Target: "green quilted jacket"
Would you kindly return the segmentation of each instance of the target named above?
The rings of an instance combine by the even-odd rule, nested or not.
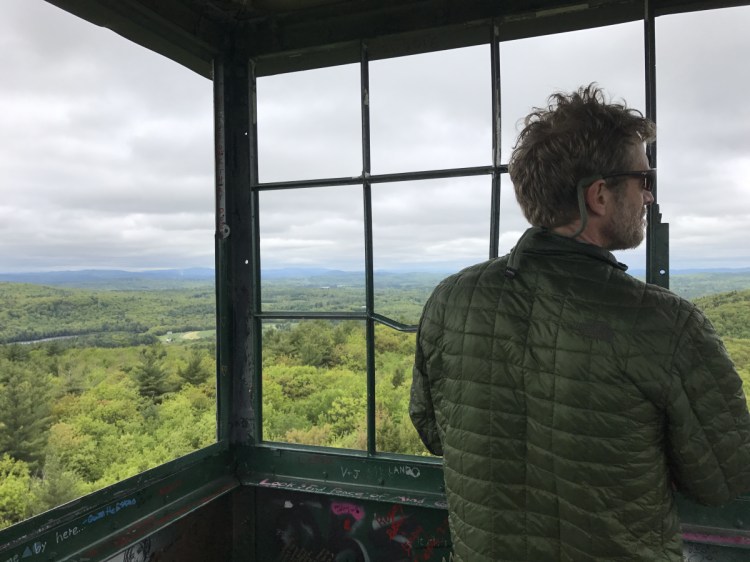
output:
[[[467,562],[504,561],[681,561],[681,542],[674,490],[706,505],[720,505],[750,490],[750,421],[741,382],[710,322],[689,302],[668,291],[630,277],[608,251],[532,227],[510,255],[467,268],[440,283],[427,303],[420,323],[409,414],[428,449],[442,456],[455,560]]]

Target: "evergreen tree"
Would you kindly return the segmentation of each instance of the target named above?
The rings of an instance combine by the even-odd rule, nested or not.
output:
[[[7,453],[16,459],[28,463],[32,471],[40,469],[47,438],[47,432],[50,422],[48,401],[49,397],[49,382],[46,376],[38,373],[22,364],[6,362],[0,362],[3,383],[0,387],[0,454]]]
[[[73,366],[70,362],[66,362],[60,367],[58,363],[58,373],[59,378],[62,383],[62,390],[63,394],[78,395],[82,394],[86,388],[86,382],[84,374],[79,370],[75,370]]]
[[[168,375],[163,362],[166,352],[159,343],[142,349],[139,354],[139,362],[134,369],[134,375],[141,395],[150,399],[157,403],[161,402],[162,396],[170,390],[168,379]]]
[[[199,349],[193,349],[187,364],[184,369],[179,366],[177,373],[179,377],[186,381],[186,382],[196,386],[206,381],[209,377],[210,373],[203,363],[204,356]]]

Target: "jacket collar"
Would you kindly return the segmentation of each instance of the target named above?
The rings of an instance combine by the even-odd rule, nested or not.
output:
[[[598,246],[580,242],[572,238],[556,234],[544,227],[531,227],[525,231],[510,253],[505,275],[511,278],[515,277],[519,270],[522,255],[526,253],[530,254],[563,256],[576,254],[585,255],[604,262],[623,271],[627,270],[628,266],[616,260],[612,253]]]

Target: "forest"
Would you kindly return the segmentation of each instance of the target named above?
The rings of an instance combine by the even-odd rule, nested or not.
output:
[[[0,528],[210,444],[215,440],[215,344],[214,289],[211,283],[177,282],[126,290],[121,287],[84,288],[43,286],[24,283],[0,283]],[[264,436],[265,440],[356,449],[366,448],[365,328],[362,320],[330,321],[267,321],[263,332],[262,365]],[[407,410],[415,336],[378,325],[375,332],[376,444],[378,451],[427,455],[409,421]],[[365,298],[360,279],[332,273],[326,278],[266,279],[262,287],[263,309],[280,311],[325,310],[360,311]],[[714,323],[746,384],[750,389],[750,290],[735,290],[734,279],[715,286],[729,289],[718,294],[707,294],[708,281],[698,277],[683,285],[701,296],[692,297]],[[382,314],[408,324],[416,323],[422,306],[439,276],[431,274],[381,276],[375,308]]]

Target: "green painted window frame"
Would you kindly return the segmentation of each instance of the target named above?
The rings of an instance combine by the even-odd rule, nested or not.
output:
[[[377,323],[402,332],[417,332],[417,325],[406,325],[378,313],[374,303],[372,188],[376,184],[418,180],[478,176],[491,176],[492,185],[488,202],[490,225],[488,236],[488,259],[498,257],[500,230],[500,195],[502,174],[508,174],[508,165],[501,162],[501,85],[500,58],[501,38],[500,26],[488,24],[488,47],[491,51],[490,63],[492,114],[488,116],[492,123],[492,162],[485,166],[418,171],[386,174],[371,174],[370,156],[369,59],[367,44],[363,42],[360,49],[360,89],[362,173],[359,177],[340,177],[280,182],[260,182],[256,171],[250,185],[257,209],[258,194],[262,192],[340,186],[346,186],[362,191],[364,218],[365,306],[363,312],[288,312],[260,310],[261,258],[259,224],[260,212],[251,213],[251,229],[254,233],[251,267],[252,282],[256,292],[250,318],[255,324],[255,349],[257,354],[254,361],[254,408],[256,412],[256,436],[263,436],[262,395],[262,333],[261,322],[266,321],[319,319],[332,320],[359,320],[365,322],[366,330],[367,443],[366,455],[372,457],[384,454],[376,450],[375,403],[375,359],[374,328]],[[668,254],[668,225],[662,224],[658,206],[656,185],[653,191],[655,202],[649,208],[649,222],[646,245],[646,275],[649,282],[668,287],[669,281]],[[646,115],[655,121],[656,115],[655,66],[655,32],[653,12],[648,12],[644,20]],[[257,115],[256,78],[251,72],[251,112]],[[649,156],[652,167],[656,166],[656,144],[649,146]],[[258,162],[257,141],[251,144],[251,161]],[[273,446],[299,448],[295,445],[274,442]],[[257,125],[252,123],[252,137],[257,140]],[[256,444],[265,443],[260,437]]]

